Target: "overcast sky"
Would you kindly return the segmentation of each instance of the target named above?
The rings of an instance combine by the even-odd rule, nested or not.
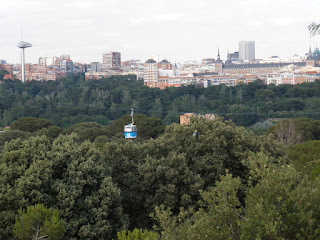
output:
[[[147,0],[12,0],[1,1],[0,10],[0,59],[4,59],[11,63],[20,63],[20,52],[16,46],[21,39],[21,28],[23,28],[23,40],[32,43],[33,47],[26,50],[26,62],[36,63],[39,57],[56,56],[63,54],[71,55],[72,60],[81,62],[102,61],[102,53],[110,50],[122,52],[122,60],[135,59],[147,60],[151,56],[159,56],[173,62],[182,62],[188,60],[199,60],[210,57],[216,57],[219,45],[222,59],[226,59],[227,51],[231,52],[238,51],[239,40],[254,40],[256,44],[256,58],[264,58],[275,55],[282,56],[302,55],[308,51],[310,42],[313,48],[320,39],[320,35],[314,38],[310,38],[307,28],[310,23],[315,22],[320,23],[320,0],[229,0],[225,1],[207,0],[163,0],[157,1]]]

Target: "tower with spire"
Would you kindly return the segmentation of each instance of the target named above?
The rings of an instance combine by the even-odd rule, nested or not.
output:
[[[218,46],[218,50],[217,59],[215,63],[215,72],[219,73],[217,74],[222,74],[223,70],[223,63],[221,59],[220,58],[220,51]]]
[[[216,63],[217,62],[219,63],[223,61],[220,59],[220,51],[218,46],[218,51]]]
[[[306,65],[309,66],[314,67],[315,65],[315,59],[312,53],[311,46],[310,44],[310,46],[308,56],[306,59]]]

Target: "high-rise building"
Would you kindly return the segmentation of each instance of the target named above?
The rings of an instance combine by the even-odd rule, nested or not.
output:
[[[69,59],[65,59],[61,61],[60,64],[60,69],[67,74],[66,75],[66,76],[71,78],[73,75],[73,61]]]
[[[121,53],[119,52],[112,52],[113,51],[103,54],[103,70],[119,70],[121,67]]]
[[[158,65],[156,61],[152,59],[149,59],[145,62],[144,67],[144,84],[149,87],[158,87]]]
[[[255,60],[255,41],[240,41],[239,44],[239,59],[242,60],[246,61],[251,60]]]

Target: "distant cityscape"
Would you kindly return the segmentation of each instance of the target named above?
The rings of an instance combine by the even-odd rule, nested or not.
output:
[[[272,56],[265,59],[256,59],[255,50],[255,41],[240,41],[238,51],[228,53],[225,58],[221,57],[219,47],[217,50],[216,57],[208,58],[204,58],[201,62],[193,61],[187,61],[183,63],[170,62],[168,59],[157,59],[155,57],[142,61],[138,59],[134,59],[122,61],[120,52],[110,51],[102,54],[101,62],[81,63],[77,62],[73,62],[71,56],[66,54],[56,57],[39,57],[37,64],[24,63],[25,55],[32,52],[31,49],[25,52],[25,48],[32,48],[32,44],[21,41],[17,47],[21,48],[21,64],[11,64],[4,60],[0,60],[0,70],[6,70],[8,73],[4,75],[3,80],[13,79],[17,79],[23,82],[32,80],[39,81],[54,81],[81,73],[85,74],[85,80],[95,80],[104,79],[116,75],[136,75],[138,80],[143,80],[145,85],[151,88],[157,88],[164,89],[168,87],[178,87],[188,85],[196,85],[202,87],[208,87],[212,85],[224,84],[228,86],[234,86],[241,83],[246,84],[261,79],[266,85],[273,84],[300,84],[306,82],[313,82],[319,78],[320,70],[320,53],[319,48],[312,49],[310,45],[309,51],[303,56],[295,55],[287,58],[276,56]]]

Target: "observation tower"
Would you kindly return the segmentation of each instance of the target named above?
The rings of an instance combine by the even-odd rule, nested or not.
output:
[[[20,41],[18,45],[16,46],[21,49],[22,53],[21,58],[21,77],[22,83],[25,83],[25,54],[24,49],[30,47],[32,47],[32,44],[27,42],[21,41]]]

